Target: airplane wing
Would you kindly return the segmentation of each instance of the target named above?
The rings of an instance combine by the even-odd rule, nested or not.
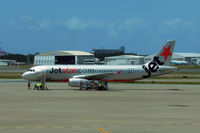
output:
[[[98,74],[84,75],[79,75],[72,77],[75,78],[81,78],[91,80],[100,80],[100,79],[114,75],[116,73],[101,73],[103,74]]]

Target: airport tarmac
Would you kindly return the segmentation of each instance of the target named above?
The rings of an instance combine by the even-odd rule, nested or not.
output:
[[[0,132],[3,133],[78,133],[101,133],[97,128],[101,128],[109,133],[189,133],[199,133],[200,129],[200,89],[199,85],[196,85],[152,84],[113,83],[109,85],[110,91],[80,91],[71,87],[68,87],[67,83],[48,83],[49,91],[26,90],[26,83],[22,80],[0,80]]]

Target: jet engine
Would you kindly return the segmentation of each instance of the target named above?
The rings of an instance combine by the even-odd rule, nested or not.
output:
[[[80,87],[81,83],[83,85],[87,85],[91,82],[90,81],[86,79],[74,78],[70,78],[68,84],[69,86],[76,87]]]

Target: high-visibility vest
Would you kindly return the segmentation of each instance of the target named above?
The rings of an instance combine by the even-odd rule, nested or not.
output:
[[[42,86],[42,84],[40,83],[38,83],[37,86],[38,87]]]

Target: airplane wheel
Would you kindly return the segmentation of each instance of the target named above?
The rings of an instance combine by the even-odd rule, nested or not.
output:
[[[81,81],[80,84],[80,90],[83,90],[83,86]]]

